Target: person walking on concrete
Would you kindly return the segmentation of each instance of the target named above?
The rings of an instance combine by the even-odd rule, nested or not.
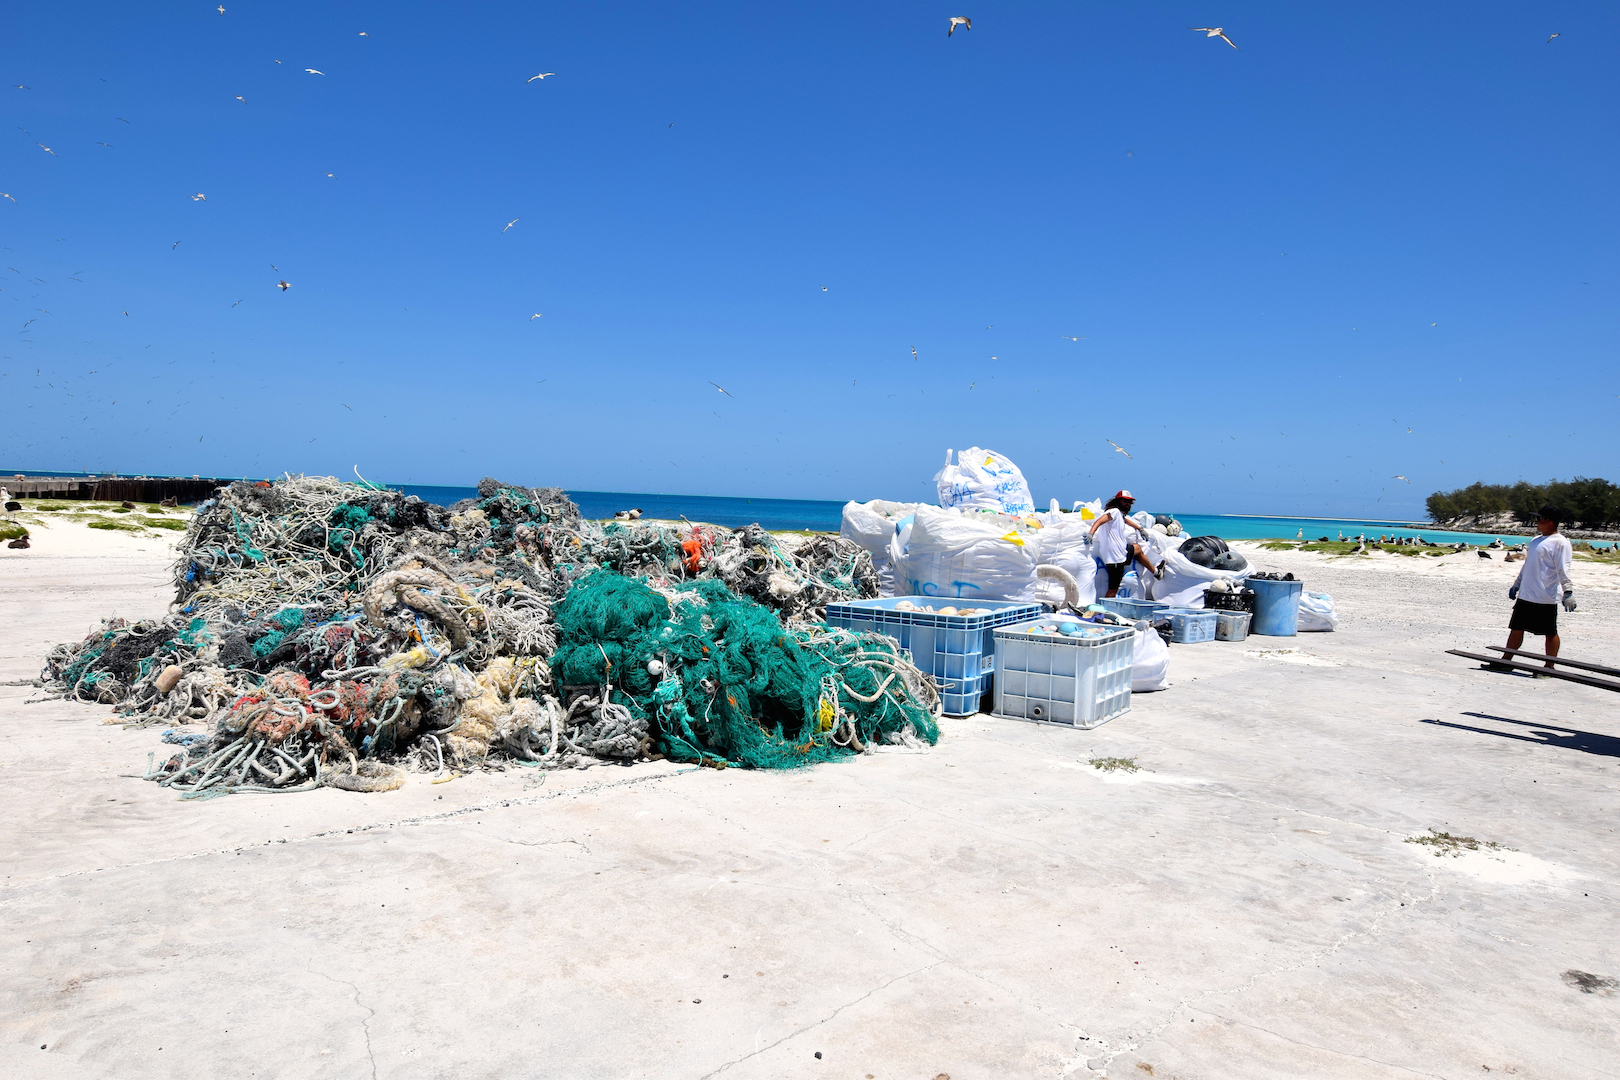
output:
[[[1154,568],[1140,545],[1129,542],[1127,534],[1127,518],[1134,503],[1134,496],[1127,490],[1121,490],[1106,505],[1104,513],[1093,523],[1090,532],[1096,540],[1098,553],[1107,574],[1107,589],[1105,596],[1109,598],[1115,597],[1124,575],[1133,558],[1157,578],[1163,578],[1163,567]]]
[[[1568,613],[1576,610],[1571,577],[1572,547],[1567,538],[1557,532],[1562,513],[1551,504],[1540,509],[1536,523],[1539,535],[1530,541],[1526,550],[1524,562],[1508,594],[1515,602],[1510,622],[1507,649],[1518,650],[1526,633],[1545,637],[1545,654],[1550,660],[1545,666],[1550,669],[1554,666],[1550,659],[1558,655],[1561,642],[1558,634],[1557,619],[1559,602]]]

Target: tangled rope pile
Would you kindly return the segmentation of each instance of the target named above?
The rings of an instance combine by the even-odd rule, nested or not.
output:
[[[711,765],[782,768],[840,757],[877,743],[933,743],[940,706],[936,688],[888,639],[829,628],[820,619],[830,601],[876,596],[877,580],[869,554],[849,540],[824,535],[797,545],[759,528],[587,522],[562,490],[481,481],[478,496],[446,508],[373,485],[315,476],[231,484],[197,509],[175,566],[176,601],[165,618],[132,622],[111,618],[82,641],[53,648],[41,676],[48,693],[112,705],[133,724],[205,725],[206,731],[166,731],[177,752],[148,766],[146,778],[196,799],[232,792],[309,790],[323,784],[362,791],[398,787],[409,768],[445,774],[518,763],[556,769],[663,756]]]

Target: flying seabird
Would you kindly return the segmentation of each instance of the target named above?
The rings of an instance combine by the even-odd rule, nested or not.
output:
[[[47,147],[42,143],[35,143],[39,146],[45,151],[53,156],[56,156],[54,152],[51,148]]]
[[[284,280],[280,280],[278,283],[280,289],[284,292],[290,288],[290,284]]]
[[[191,196],[192,201],[206,201],[206,194],[199,192]]]
[[[734,395],[731,394],[718,384],[711,380],[709,384],[715,386],[718,392],[734,398]]]
[[[1235,49],[1238,48],[1224,32],[1224,29],[1219,27],[1212,28],[1204,27],[1193,27],[1188,29],[1206,33],[1206,37],[1211,38],[1219,37]]]
[[[542,80],[547,77],[553,76],[556,72],[547,72],[538,74],[526,80],[526,84],[531,83],[538,80]]]
[[[1555,38],[1561,36],[1561,33],[1552,33],[1547,40],[1547,43],[1549,43]]]
[[[316,69],[306,68],[306,72],[311,74],[324,75],[324,73]]]
[[[960,25],[971,31],[971,19],[966,17],[950,17],[947,37],[954,35],[954,30]]]
[[[1395,475],[1390,478],[1400,479],[1408,483],[1410,483],[1409,479],[1402,475]]]
[[[369,36],[367,32],[362,31],[357,33],[357,36]]]
[[[235,302],[230,306],[233,308],[238,305],[243,301],[239,299],[239,300]]]
[[[532,315],[528,321],[532,321],[535,319],[543,317],[543,313],[536,313]]]
[[[1107,441],[1113,446],[1115,451],[1125,455],[1129,459],[1135,460],[1126,450],[1111,440],[1105,439]]]
[[[914,360],[918,360],[919,358],[916,350],[914,346],[910,347]]]
[[[8,193],[0,192],[0,197],[4,198],[9,199],[15,203],[17,203],[13,196]]]
[[[218,13],[222,16],[224,15],[226,10],[222,3],[217,8]]]
[[[98,142],[98,145],[101,145],[105,147],[112,148],[111,145],[104,142]]]
[[[829,288],[824,285],[822,285],[821,287],[820,285],[821,291],[825,292],[830,291],[827,289]]]
[[[502,231],[503,234],[519,221],[522,219],[518,218],[515,218],[508,222]]]
[[[175,250],[181,241],[177,240],[171,246],[171,251]]]
[[[235,95],[235,99],[241,101],[245,102],[245,97],[241,95]]]

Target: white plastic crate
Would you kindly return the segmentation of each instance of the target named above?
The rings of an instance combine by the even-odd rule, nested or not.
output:
[[[1252,613],[1240,611],[1230,611],[1216,610],[1216,618],[1215,641],[1243,641],[1247,638]]]
[[[1080,632],[1075,637],[1042,631],[1066,620],[1050,617],[994,630],[999,669],[994,682],[994,712],[995,717],[1061,724],[1083,729],[1094,728],[1129,710],[1135,635],[1134,628],[1079,623]]]
[[[1156,613],[1155,617],[1169,617],[1172,625],[1172,641],[1176,643],[1197,643],[1215,640],[1217,625],[1217,612],[1204,609],[1181,608],[1171,607]]]

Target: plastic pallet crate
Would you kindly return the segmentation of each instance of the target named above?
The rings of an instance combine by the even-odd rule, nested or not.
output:
[[[1172,641],[1176,643],[1197,643],[1215,640],[1219,612],[1202,609],[1182,608],[1165,608],[1158,614],[1170,617],[1172,625]]]
[[[918,668],[934,677],[940,688],[945,714],[968,715],[979,712],[982,698],[991,688],[996,663],[994,630],[998,627],[1027,621],[1040,616],[1044,608],[1039,603],[1016,601],[977,601],[925,596],[912,596],[829,603],[825,620],[829,625],[886,635],[910,652]],[[896,609],[903,600],[919,607],[966,606],[982,614],[965,616]]]
[[[1215,641],[1241,641],[1246,640],[1252,615],[1245,611],[1233,611],[1217,610],[1216,617]]]
[[[1156,613],[1168,608],[1168,604],[1158,601],[1116,597],[1112,598],[1099,598],[1097,603],[1106,609],[1127,619],[1152,619]]]
[[[1037,633],[1035,627],[1055,625],[1058,619],[1047,618],[995,631],[1000,667],[994,686],[994,716],[1001,718],[1060,724],[1082,729],[1094,728],[1129,710],[1136,633],[1132,628],[1083,624],[1080,636]]]

